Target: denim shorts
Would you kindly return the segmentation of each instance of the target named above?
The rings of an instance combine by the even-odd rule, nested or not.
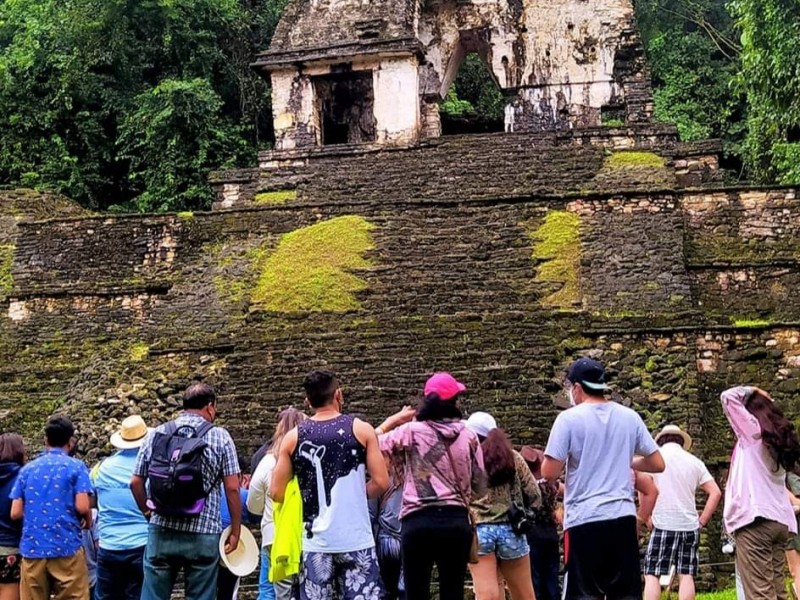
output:
[[[530,549],[526,537],[515,533],[510,524],[505,523],[499,524],[478,524],[477,531],[479,546],[478,555],[482,556],[494,554],[501,560],[514,560],[529,555]]]

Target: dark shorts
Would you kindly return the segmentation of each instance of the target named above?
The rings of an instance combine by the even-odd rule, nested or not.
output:
[[[699,530],[689,531],[673,531],[654,529],[650,538],[645,561],[645,574],[659,577],[669,574],[670,567],[674,565],[679,575],[696,575],[698,568],[698,552],[700,537]]]
[[[605,598],[609,600],[642,600],[641,569],[637,533],[636,518],[631,516],[612,520],[589,523],[570,528],[565,532],[566,589],[565,600],[592,600]]]
[[[14,584],[20,582],[21,566],[22,558],[20,554],[10,554],[6,555],[0,555],[0,584]]]

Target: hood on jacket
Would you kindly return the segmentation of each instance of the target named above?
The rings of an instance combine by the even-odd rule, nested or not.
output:
[[[20,464],[14,463],[0,463],[0,485],[3,485],[9,481],[14,479],[18,474],[21,468]]]
[[[425,421],[424,424],[431,427],[443,438],[447,440],[455,440],[466,428],[464,422],[460,420],[449,420],[445,421]],[[474,435],[470,431],[469,434]]]

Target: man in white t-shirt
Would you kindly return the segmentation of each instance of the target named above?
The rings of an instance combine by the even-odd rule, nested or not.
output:
[[[688,452],[692,443],[691,437],[675,425],[667,425],[655,437],[666,466],[665,471],[652,475],[660,491],[652,517],[653,530],[645,559],[645,600],[659,600],[661,593],[659,576],[668,575],[673,565],[679,577],[679,600],[693,600],[695,596],[694,577],[697,573],[700,530],[708,524],[722,497],[721,491],[703,462]],[[696,503],[696,492],[699,487],[708,495],[702,514],[698,515]]]

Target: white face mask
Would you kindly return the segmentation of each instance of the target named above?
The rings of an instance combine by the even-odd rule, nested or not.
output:
[[[571,386],[568,391],[568,395],[570,406],[574,407],[575,405],[576,407],[576,401],[573,394],[573,389]]]

